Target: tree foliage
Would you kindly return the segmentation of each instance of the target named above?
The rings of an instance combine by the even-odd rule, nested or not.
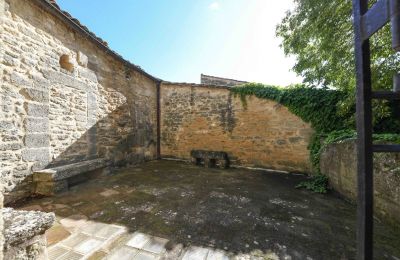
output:
[[[294,0],[295,8],[288,12],[277,28],[276,32],[277,36],[282,38],[282,46],[286,55],[294,56],[296,61],[293,71],[302,76],[305,84],[330,87],[349,92],[348,98],[337,105],[346,113],[351,109],[354,103],[355,75],[355,67],[353,43],[352,10],[351,0],[336,1],[318,0]],[[390,26],[386,26],[371,39],[372,68],[373,76],[373,89],[391,89],[393,75],[400,70],[400,56],[391,49],[391,39]],[[374,117],[375,122],[391,116],[393,108],[384,101],[375,102]],[[377,1],[370,1],[371,5]]]

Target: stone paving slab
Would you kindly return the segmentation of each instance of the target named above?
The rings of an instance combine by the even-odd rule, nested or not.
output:
[[[145,245],[146,243],[150,241],[151,237],[150,236],[143,233],[137,232],[135,233],[134,233],[130,240],[125,244],[128,246],[133,247],[138,249],[142,249]]]
[[[194,247],[194,246],[187,249],[182,258],[182,260],[206,260],[207,256],[209,252],[209,249],[200,247]]]
[[[91,222],[87,222],[86,225],[79,229],[73,234],[64,240],[54,245],[49,248],[49,260],[70,259],[64,257],[69,257],[72,259],[87,259],[96,252],[106,247],[116,239],[127,231],[124,227],[115,225]]]
[[[152,254],[148,252],[144,251],[140,251],[133,259],[134,260],[155,260],[160,259],[160,256]]]
[[[165,246],[168,242],[168,240],[166,239],[154,237],[153,237],[144,245],[143,250],[156,254],[162,254],[166,252],[166,250]]]
[[[57,258],[57,260],[79,260],[84,258],[84,256],[78,253],[71,251],[67,252],[64,256],[63,254],[60,258]]]
[[[229,260],[229,258],[225,253],[225,252],[217,250],[209,250],[207,257],[207,260]]]
[[[102,176],[73,187],[67,192],[51,198],[36,199],[26,203],[20,207],[35,207],[39,209],[56,213],[58,229],[47,234],[54,236],[49,246],[51,259],[76,258],[95,260],[102,259],[152,259],[161,257],[162,260],[202,259],[229,259],[233,260],[268,259],[352,259],[355,254],[354,233],[355,207],[331,195],[318,195],[293,188],[306,178],[298,175],[285,175],[240,169],[223,170],[199,168],[191,165],[162,161],[156,161],[143,164],[140,168],[124,169],[114,175]],[[400,257],[400,247],[399,232],[389,226],[376,222],[376,255],[378,259],[395,259]],[[77,234],[86,235],[86,239],[104,241],[85,256],[71,248],[62,247],[62,241]],[[122,235],[116,227],[127,228]],[[83,246],[89,247],[92,242],[86,242]]]
[[[130,260],[134,258],[138,253],[138,250],[127,246],[123,246],[125,247],[122,247],[113,252],[113,253],[105,259],[109,260]]]

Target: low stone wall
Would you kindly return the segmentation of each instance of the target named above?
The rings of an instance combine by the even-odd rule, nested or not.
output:
[[[293,114],[285,107],[271,100],[260,99],[256,97],[247,97],[246,106],[239,97],[235,97],[228,88],[203,85],[164,83],[161,86],[161,153],[163,157],[169,157],[189,159],[192,150],[222,151],[227,152],[232,163],[247,166],[253,166],[287,171],[304,172],[309,172],[311,168],[309,158],[308,142],[313,131],[309,125]]]
[[[400,153],[374,153],[374,206],[376,215],[394,223],[400,224]],[[355,140],[349,140],[338,143],[328,145],[325,150],[321,153],[320,164],[321,168],[321,172],[329,177],[329,183],[332,188],[350,200],[356,201],[357,195],[357,159],[356,144]]]

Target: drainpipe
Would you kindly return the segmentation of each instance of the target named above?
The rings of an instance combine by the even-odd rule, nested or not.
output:
[[[156,107],[157,113],[157,144],[156,159],[159,160],[161,159],[161,118],[160,120],[161,114],[161,91],[161,85],[162,81],[157,81],[157,91],[156,89],[157,95],[157,109]]]

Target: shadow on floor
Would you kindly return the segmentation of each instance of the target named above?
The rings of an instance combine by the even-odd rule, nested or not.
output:
[[[172,245],[181,244],[185,247],[192,246],[205,247],[223,250],[233,255],[246,254],[263,257],[272,251],[282,259],[328,259],[355,259],[355,227],[356,215],[354,206],[332,195],[315,194],[293,187],[306,177],[299,175],[278,174],[240,169],[221,170],[217,169],[207,169],[187,164],[168,161],[153,161],[107,176],[101,177],[73,187],[69,191],[50,198],[35,199],[25,204],[23,208],[54,211],[60,219],[74,215],[83,215],[93,221],[126,226],[131,233],[138,231],[154,236],[168,239]],[[392,256],[400,257],[400,230],[377,222],[375,230],[376,259],[396,259]]]

